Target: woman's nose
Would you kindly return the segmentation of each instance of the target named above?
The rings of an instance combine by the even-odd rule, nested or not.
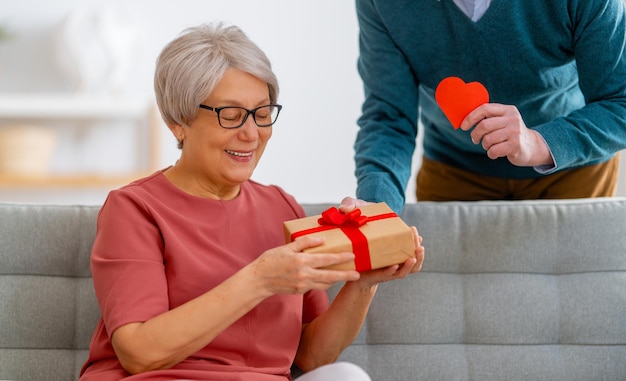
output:
[[[258,136],[258,130],[259,128],[254,120],[253,116],[249,114],[247,119],[246,119],[244,123],[239,129],[242,135],[247,139],[256,139]]]

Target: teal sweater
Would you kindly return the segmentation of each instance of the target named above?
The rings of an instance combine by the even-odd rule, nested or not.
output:
[[[450,0],[357,0],[360,52],[358,67],[363,82],[365,95],[355,147],[357,197],[369,201],[385,201],[398,212],[403,208],[406,185],[411,173],[411,159],[415,149],[419,106],[424,133],[424,155],[430,159],[481,174],[504,178],[522,179],[539,177],[552,172],[606,161],[626,146],[626,21],[623,0],[494,0],[480,21],[473,22]],[[506,158],[490,160],[481,146],[472,143],[468,132],[453,129],[434,100],[434,90],[439,82],[447,76],[459,76],[467,82],[480,81],[490,92],[490,102],[514,105],[518,108],[527,126],[539,132],[547,143],[555,161],[555,168],[514,167]]]

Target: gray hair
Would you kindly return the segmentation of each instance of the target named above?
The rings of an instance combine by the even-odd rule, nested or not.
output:
[[[156,101],[163,119],[167,125],[186,125],[197,116],[199,104],[209,96],[228,68],[234,68],[250,74],[266,82],[268,86],[270,102],[276,103],[279,91],[277,79],[271,68],[271,64],[265,53],[236,26],[225,26],[220,23],[216,25],[206,24],[186,29],[176,38],[166,45],[157,59],[154,82]]]

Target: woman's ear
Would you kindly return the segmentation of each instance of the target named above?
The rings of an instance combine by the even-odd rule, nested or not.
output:
[[[180,150],[181,149],[183,148],[183,144],[185,137],[185,130],[183,126],[176,124],[168,126],[170,130],[174,136],[177,141],[177,146]]]

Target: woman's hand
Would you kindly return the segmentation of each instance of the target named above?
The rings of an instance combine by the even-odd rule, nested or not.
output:
[[[422,238],[419,234],[416,228],[412,225],[413,238],[415,246],[415,258],[409,258],[402,264],[398,264],[379,269],[377,269],[362,273],[360,278],[357,282],[364,288],[370,288],[380,283],[403,278],[410,274],[415,273],[420,271],[424,260],[425,250],[422,244]]]
[[[424,258],[424,248],[421,244],[423,240],[415,227],[411,227],[413,234],[413,239],[415,246],[415,258],[408,258],[403,264],[399,264],[377,269],[362,273],[359,282],[365,287],[369,287],[382,282],[403,278],[412,273],[420,271]],[[338,209],[345,213],[349,212],[354,209],[371,203],[366,201],[350,197],[346,197],[342,200]]]
[[[403,278],[410,274],[420,270],[424,259],[424,249],[421,245],[422,239],[419,235],[416,228],[412,227],[416,258],[407,259],[403,264],[391,266],[362,273],[358,280],[345,283],[334,299],[329,309],[305,327],[296,358],[296,364],[302,369],[312,369],[318,366],[335,361],[341,353],[356,337],[362,326],[379,283]]]
[[[305,236],[291,243],[268,250],[255,260],[211,290],[175,308],[142,323],[130,323],[116,329],[112,335],[112,345],[121,364],[129,373],[138,373],[150,370],[168,368],[182,361],[205,346],[222,332],[266,298],[276,294],[301,294],[313,289],[326,289],[336,282],[349,282],[358,280],[360,275],[357,271],[351,270],[345,271],[320,269],[325,266],[354,261],[354,254],[349,252],[333,254],[329,253],[304,253],[305,249],[323,244],[323,239],[309,236]]]
[[[474,144],[482,144],[489,158],[494,159],[505,156],[514,166],[531,166],[554,165],[549,149],[544,139],[537,131],[527,128],[516,106],[491,103],[487,103],[478,107],[465,117],[460,127],[463,131],[469,131],[474,125],[475,127],[470,134]]]
[[[261,287],[265,288],[270,294],[301,294],[313,289],[327,289],[337,282],[358,280],[360,276],[358,272],[353,270],[326,270],[321,267],[354,261],[354,254],[349,252],[337,253],[307,253],[302,250],[320,245],[325,241],[318,237],[305,236],[286,245],[271,249],[262,254],[258,259],[251,263],[253,274],[258,277]]]

